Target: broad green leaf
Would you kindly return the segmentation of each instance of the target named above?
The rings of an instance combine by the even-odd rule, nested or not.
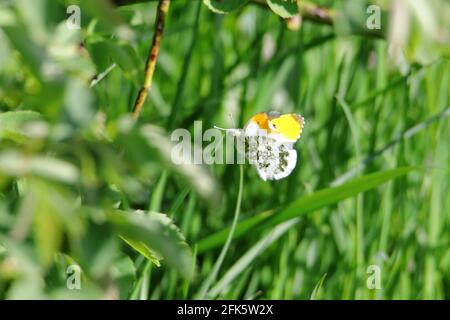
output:
[[[410,172],[413,168],[411,167],[403,167],[369,174],[353,180],[343,185],[325,189],[316,192],[310,195],[304,196],[281,208],[263,212],[253,217],[242,220],[236,229],[234,238],[239,238],[243,236],[248,232],[254,232],[256,228],[261,229],[270,228],[277,224],[338,202],[356,195],[376,187],[390,180],[397,178]],[[209,249],[214,248],[223,244],[229,232],[229,228],[226,228],[198,242],[197,247],[199,253]]]
[[[20,210],[25,211],[34,212],[33,221],[33,229],[36,243],[36,247],[41,261],[44,267],[49,267],[53,260],[54,254],[58,252],[62,244],[63,234],[61,216],[62,212],[61,211],[66,209],[63,203],[55,203],[52,201],[54,198],[54,189],[46,188],[44,183],[35,184],[32,191],[24,201],[24,205]]]
[[[193,276],[193,258],[189,247],[186,243],[184,237],[170,218],[163,214],[157,213],[146,213],[142,211],[123,211],[115,210],[107,213],[108,219],[120,236],[131,240],[135,243],[141,242],[165,259],[169,265],[173,267],[188,280]]]
[[[53,32],[51,40],[48,45],[48,50],[51,57],[56,63],[58,67],[59,67],[67,73],[72,75],[73,79],[85,83],[89,81],[95,73],[95,67],[93,61],[84,47],[79,44],[84,43],[82,33],[78,30],[69,30],[64,20],[52,29]]]
[[[18,177],[22,176],[33,175],[52,180],[69,183],[74,183],[78,180],[79,174],[79,169],[72,164],[56,158],[36,155],[28,155],[12,150],[1,152],[0,157],[0,174],[7,176],[13,176]]]
[[[45,47],[39,44],[33,40],[24,28],[22,28],[16,25],[8,26],[2,29],[6,34],[10,41],[12,46],[23,56],[24,61],[34,75],[38,78],[42,80],[49,80],[49,77],[45,76],[43,68],[43,61],[49,62],[46,64],[48,65],[51,63],[53,67],[53,61],[51,60]]]
[[[11,111],[9,112],[0,113],[0,139],[8,139],[13,140],[17,142],[22,142],[26,141],[27,137],[23,130],[23,125],[29,122],[41,120],[41,117],[39,113],[32,111]]]
[[[48,35],[46,28],[46,20],[45,22],[46,12],[47,0],[37,0],[33,1],[23,0],[16,0],[16,7],[18,11],[18,15],[23,21],[27,27],[28,31],[32,37],[35,41],[42,42],[47,39]]]
[[[247,0],[203,0],[204,4],[212,11],[216,13],[223,14],[225,14],[237,9],[244,5],[249,1]]]
[[[64,100],[64,105],[65,111],[72,122],[82,127],[87,126],[93,121],[94,117],[93,102],[93,98],[92,93],[87,86],[83,83],[79,81],[72,81],[67,84]]]
[[[28,179],[24,188],[26,193],[21,203],[17,220],[22,222],[29,218],[33,223],[33,237],[38,258],[41,264],[45,270],[51,265],[54,259],[55,255],[59,250],[62,244],[64,228],[64,221],[65,217],[70,216],[72,211],[74,199],[64,194],[60,189],[49,183],[38,179]],[[27,235],[21,228],[16,228],[14,231],[15,236],[20,239]]]
[[[89,54],[94,63],[96,67],[97,73],[104,71],[111,63],[110,58],[108,45],[108,41],[91,41],[89,38],[86,43],[86,47],[89,52]]]
[[[5,6],[1,6],[0,9],[0,25],[1,27],[10,26],[14,25],[16,22],[16,18],[11,9]]]
[[[35,253],[34,248],[30,243],[18,242],[14,240],[8,235],[0,233],[0,245],[4,247],[5,251],[4,255],[13,259],[16,263],[15,267],[12,271],[21,275],[26,278],[32,278],[37,280],[41,280],[40,275],[43,271],[42,267],[39,263],[38,259]],[[6,273],[1,275],[6,276]],[[44,285],[43,280],[41,285]]]
[[[271,10],[278,15],[283,18],[290,18],[297,14],[298,14],[298,9],[297,0],[267,0],[267,3]]]

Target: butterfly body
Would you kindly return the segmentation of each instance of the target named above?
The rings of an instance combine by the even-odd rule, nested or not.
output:
[[[256,169],[258,174],[264,181],[269,180],[279,180],[289,175],[295,167],[297,162],[297,153],[293,146],[296,141],[300,138],[304,125],[304,118],[294,113],[282,115],[276,112],[261,112],[254,115],[246,124],[243,129],[226,129],[229,134],[236,136],[245,144],[245,155],[249,161]]]

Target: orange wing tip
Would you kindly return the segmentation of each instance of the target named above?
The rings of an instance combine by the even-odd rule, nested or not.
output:
[[[292,114],[292,115],[301,125],[303,127],[305,123],[305,121],[304,117],[298,114]]]
[[[262,129],[269,129],[268,122],[269,119],[267,113],[263,112],[261,112],[256,114],[250,119],[253,121]]]
[[[306,123],[304,117],[302,116],[297,114],[293,114],[294,118],[299,122],[300,127],[299,134],[299,138],[302,133]]]

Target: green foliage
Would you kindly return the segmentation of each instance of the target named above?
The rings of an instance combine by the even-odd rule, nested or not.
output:
[[[144,77],[145,62],[154,31],[157,2],[140,0],[134,5],[115,7],[110,4],[130,1],[9,0],[0,2],[0,299],[188,299],[198,297],[234,299],[449,299],[450,286],[449,188],[450,84],[448,0],[376,1],[381,10],[381,30],[367,30],[368,1],[290,1],[276,0],[236,1],[171,1],[152,86],[140,117],[136,122],[129,114]],[[261,181],[251,166],[194,164],[174,165],[171,153],[174,143],[170,138],[172,129],[185,128],[195,137],[194,120],[202,120],[203,131],[213,126],[242,127],[253,113],[272,110],[301,113],[307,120],[303,136],[297,144],[298,166],[288,178],[273,182]],[[77,4],[82,12],[80,29],[67,28],[67,6]],[[382,290],[371,289],[366,286],[368,266],[380,267]],[[80,289],[70,288],[72,266],[80,266]],[[192,151],[210,142],[191,141]]]
[[[216,0],[203,0],[204,4],[212,11],[216,13],[223,14],[230,13],[230,12],[239,8],[246,4],[249,0],[230,0],[226,1]]]
[[[298,12],[297,0],[267,0],[267,3],[271,10],[278,15],[283,18],[290,18],[296,15],[299,11]]]
[[[157,256],[164,257],[170,265],[174,267],[188,279],[192,277],[193,271],[192,269],[193,265],[192,257],[184,238],[168,216],[159,213],[127,212],[114,211],[107,214],[109,220],[120,235],[127,239],[126,242],[141,253],[142,248],[146,248],[146,256],[153,261],[155,260],[155,253],[149,254],[153,250],[157,252]]]
[[[17,111],[15,112],[5,112],[0,115],[0,139],[10,139],[19,142],[24,139],[26,139],[26,134],[22,130],[23,125],[30,121],[36,121],[40,119],[40,114],[36,112],[30,111]]]
[[[306,213],[311,213],[316,210],[334,203],[356,195],[361,192],[366,191],[409,172],[412,168],[399,168],[383,172],[379,172],[361,177],[341,186],[325,189],[309,195],[299,198],[277,210],[266,211],[241,221],[236,229],[235,236],[238,237],[252,230],[261,229],[268,229],[278,224],[302,215]],[[198,245],[199,252],[221,245],[229,231],[225,229],[200,241]]]

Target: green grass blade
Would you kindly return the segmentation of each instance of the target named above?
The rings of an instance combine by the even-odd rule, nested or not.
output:
[[[235,212],[232,224],[230,229],[225,243],[212,271],[208,277],[202,285],[197,295],[197,299],[201,299],[205,297],[211,285],[216,278],[224,259],[232,240],[239,217],[241,207],[243,188],[243,167],[241,164],[240,169],[240,173],[239,188],[236,205]]]
[[[153,190],[153,192],[150,200],[149,211],[158,212],[161,210],[161,205],[163,200],[165,188],[166,188],[166,184],[168,176],[168,172],[165,169],[162,173],[160,178],[156,186]]]
[[[324,281],[327,275],[326,272],[321,278],[316,286],[313,291],[310,298],[312,300],[316,300],[321,298],[321,290],[323,286]]]
[[[252,217],[239,222],[234,233],[234,238],[239,238],[246,234],[249,230],[255,231],[255,228],[268,228],[288,220],[327,206],[356,195],[376,187],[388,181],[408,173],[414,168],[412,167],[401,167],[399,168],[369,174],[353,180],[343,185],[324,189],[309,195],[299,198],[281,209],[264,212]],[[201,240],[197,244],[199,253],[214,248],[223,244],[230,231],[230,226]]]
[[[237,261],[230,267],[226,273],[216,284],[209,292],[210,297],[215,297],[221,293],[235,278],[242,274],[243,271],[263,252],[273,243],[288,231],[293,226],[300,220],[298,219],[292,219],[288,221],[277,226],[266,235],[262,238],[254,245]]]

